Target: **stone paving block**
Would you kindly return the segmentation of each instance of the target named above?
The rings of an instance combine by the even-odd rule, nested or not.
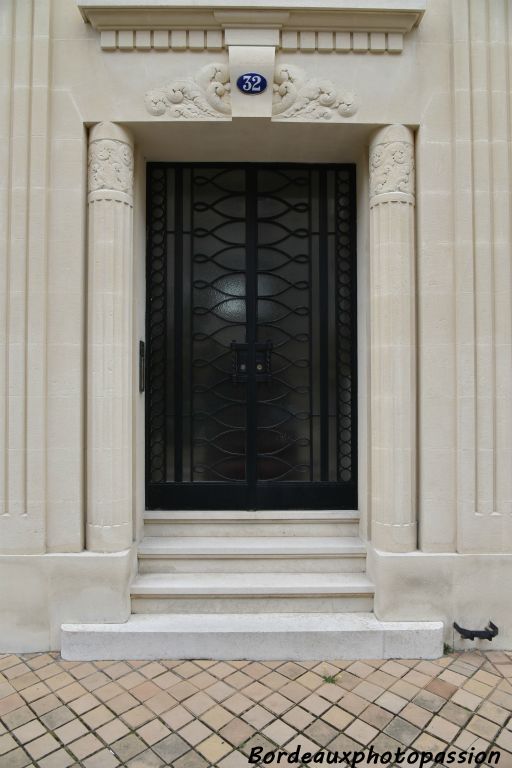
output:
[[[251,700],[239,693],[238,693],[223,701],[223,706],[230,711],[235,715],[239,715],[247,710],[251,707],[253,703]],[[264,700],[268,702],[268,699]],[[290,704],[291,707],[291,701]]]
[[[123,762],[133,757],[146,749],[146,746],[140,738],[134,734],[130,734],[111,744],[111,749]]]
[[[4,755],[0,755],[0,768],[24,768],[33,764],[31,759],[24,750],[20,748],[17,748]]]
[[[76,741],[72,742],[69,746],[70,751],[76,756],[78,760],[82,760],[92,754],[98,751],[103,745],[95,735],[90,733]]]
[[[413,703],[433,713],[438,712],[445,703],[445,699],[435,694],[425,690],[423,690],[413,699]]]
[[[365,746],[378,736],[378,730],[358,719],[353,721],[346,729],[345,733],[351,738],[359,742]]]
[[[443,679],[434,679],[429,683],[425,686],[425,690],[433,693],[443,698],[448,699],[457,691],[458,687],[447,681]]]
[[[407,700],[389,691],[386,691],[377,698],[375,702],[378,706],[391,712],[397,715],[407,704]]]
[[[481,737],[492,741],[496,735],[499,729],[499,725],[479,715],[474,715],[465,727],[470,731]]]
[[[43,736],[25,745],[24,748],[35,761],[47,755],[52,752],[57,750],[60,746],[59,742],[50,734],[48,733]]]
[[[255,747],[263,747],[263,753],[270,751],[275,751],[276,746],[273,742],[261,734],[257,734],[249,739],[245,744],[241,746],[239,751],[243,752],[245,755],[249,755],[252,748]]]
[[[281,747],[297,735],[297,730],[290,726],[280,720],[277,720],[270,724],[263,730],[263,734],[280,747]]]
[[[194,719],[193,715],[180,705],[178,705],[167,712],[161,715],[161,719],[173,730],[177,730],[187,723]]]
[[[92,731],[97,729],[97,728],[113,719],[114,715],[109,709],[103,705],[101,705],[82,715],[82,719]]]
[[[143,739],[145,743],[151,746],[169,735],[170,733],[169,729],[158,720],[153,720],[152,722],[148,723],[137,730],[137,735]]]
[[[83,761],[84,768],[115,768],[120,765],[119,761],[108,749],[104,749]]]
[[[328,701],[319,696],[315,693],[316,694],[312,694],[305,699],[301,701],[301,707],[307,711],[319,716],[325,712],[331,706],[331,702]]]
[[[204,759],[194,751],[190,751],[175,761],[173,768],[208,768],[209,765],[205,759]]]
[[[301,731],[316,718],[312,713],[305,710],[298,706],[297,706],[282,715],[282,720]]]
[[[443,718],[460,726],[463,726],[469,720],[470,712],[452,701],[448,701],[438,714]]]
[[[484,701],[478,711],[479,715],[501,725],[503,725],[508,719],[511,713],[503,708],[488,701]]]
[[[111,744],[119,740],[124,736],[130,732],[127,726],[119,720],[114,720],[99,728],[96,732],[101,739],[108,744]]]
[[[363,699],[352,693],[350,693],[342,698],[338,705],[352,714],[357,716],[368,706],[368,702],[364,699]]]
[[[139,705],[129,710],[121,715],[122,720],[127,724],[129,728],[134,729],[146,723],[154,718],[154,713],[149,709],[143,705]]]
[[[217,763],[222,758],[232,751],[232,746],[226,741],[216,734],[210,736],[196,747],[197,751],[213,764]]]
[[[212,730],[199,721],[195,720],[182,728],[179,732],[180,737],[184,739],[192,746],[196,745],[207,738],[208,736],[212,735]]]
[[[476,710],[482,702],[481,697],[474,695],[474,694],[462,689],[458,689],[452,697],[451,701],[454,703],[459,705],[464,708],[470,710]]]
[[[176,734],[172,734],[167,737],[153,746],[153,751],[167,763],[171,764],[182,755],[190,750],[189,746],[181,737]]]
[[[239,746],[250,738],[256,730],[246,722],[238,718],[234,718],[219,731],[222,738],[230,743],[235,747]]]
[[[370,704],[359,716],[363,721],[371,725],[379,730],[383,730],[388,723],[393,719],[393,713],[375,704]]]
[[[23,725],[28,722],[35,719],[36,716],[28,706],[23,706],[3,715],[2,720],[5,725],[9,730],[13,730],[18,727]]]
[[[64,749],[59,749],[59,750],[38,761],[38,768],[68,768],[76,763],[75,762],[74,758],[67,753]]]
[[[420,729],[409,722],[399,717],[395,717],[384,729],[385,733],[395,739],[402,744],[408,746],[420,735]]]
[[[287,662],[279,667],[279,673],[283,675],[292,680],[294,680],[303,674],[304,674],[304,668],[297,663],[293,662]],[[249,671],[245,670],[249,674],[253,674]],[[254,667],[252,664],[251,666],[254,672]]]
[[[454,740],[460,729],[458,725],[440,716],[435,715],[425,728],[427,732],[445,741],[450,742]]]
[[[216,705],[209,710],[200,717],[201,721],[205,723],[214,730],[218,730],[234,718],[233,714],[220,705]],[[257,707],[253,708],[257,710]],[[250,713],[253,710],[249,710]]]
[[[309,738],[321,746],[324,747],[334,739],[337,734],[337,730],[329,725],[324,721],[319,719],[307,727],[304,732]]]
[[[2,736],[0,736],[0,755],[7,753],[16,748],[17,743],[13,737],[9,734],[5,734]]]
[[[380,733],[371,743],[375,752],[382,754],[388,751],[395,752],[399,749],[403,749],[404,745],[398,741],[388,734],[384,733]]]
[[[151,750],[148,749],[128,761],[126,764],[130,768],[162,768],[165,764],[163,760]]]

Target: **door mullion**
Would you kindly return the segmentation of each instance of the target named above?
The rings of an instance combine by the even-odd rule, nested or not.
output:
[[[247,361],[248,369],[247,392],[247,464],[246,469],[248,506],[254,504],[256,492],[257,472],[257,400],[256,363],[257,313],[257,214],[257,171],[250,167],[246,172],[246,337],[248,353]]]

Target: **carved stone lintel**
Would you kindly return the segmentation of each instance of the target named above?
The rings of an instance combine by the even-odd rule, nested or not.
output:
[[[406,195],[414,199],[414,152],[412,131],[402,125],[391,125],[384,128],[375,136],[371,146],[370,157],[370,199],[378,198],[378,196],[399,193]]]
[[[155,116],[167,115],[176,119],[225,119],[231,117],[231,88],[227,64],[215,63],[202,68],[193,80],[185,80],[177,81],[163,88],[147,91],[145,98],[146,107],[149,113]],[[280,119],[311,120],[325,120],[350,117],[358,110],[357,96],[353,92],[340,90],[331,81],[318,79],[306,80],[303,71],[294,66],[282,65],[277,67],[274,75],[272,115]]]
[[[131,202],[133,193],[133,178],[134,162],[133,147],[130,139],[124,129],[110,123],[100,123],[92,129],[89,145],[88,170],[88,190],[89,194],[103,190],[124,193]]]

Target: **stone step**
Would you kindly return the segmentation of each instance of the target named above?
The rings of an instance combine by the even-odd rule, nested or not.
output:
[[[172,572],[193,573],[246,572],[250,566],[251,572],[284,572],[299,573],[322,572],[361,572],[365,570],[366,547],[359,537],[337,537],[331,538],[315,537],[162,537],[145,537],[138,547],[139,573],[165,573]]]
[[[247,659],[258,660],[314,660],[404,658],[439,658],[443,650],[443,622],[379,622],[372,613],[330,614],[216,614],[132,615],[125,624],[63,624],[61,634],[63,659],[71,660],[158,659],[162,658],[189,659],[199,658],[225,660]]]
[[[268,573],[179,573],[138,574],[131,587],[132,613],[257,613],[302,612],[315,613],[371,611],[373,607],[374,586],[366,576],[358,573],[314,573],[310,574]]]
[[[306,536],[310,537],[345,536],[357,536],[359,532],[359,512],[351,510],[320,510],[230,511],[145,511],[144,518],[146,536],[220,536]]]

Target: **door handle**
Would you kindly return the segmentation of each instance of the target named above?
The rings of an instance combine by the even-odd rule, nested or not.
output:
[[[244,383],[248,381],[250,372],[249,368],[250,364],[249,359],[249,344],[241,342],[231,341],[232,359],[232,378],[234,383]],[[255,356],[254,354],[255,366],[254,374],[256,381],[269,381],[272,379],[271,364],[271,354],[273,347],[273,342],[269,340],[262,342],[255,342],[254,346]]]

